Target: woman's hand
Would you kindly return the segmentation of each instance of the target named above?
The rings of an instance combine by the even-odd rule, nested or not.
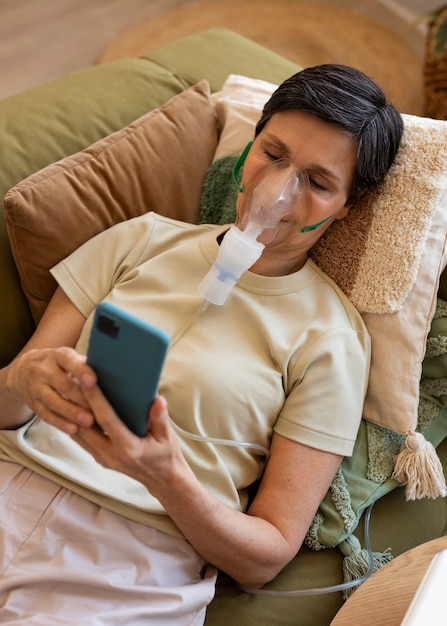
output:
[[[78,443],[94,456],[101,465],[121,472],[141,482],[156,497],[160,499],[167,488],[171,489],[177,475],[189,473],[192,480],[194,476],[182,454],[177,437],[170,423],[165,399],[159,395],[154,401],[150,409],[148,430],[146,436],[141,438],[133,434],[118,417],[97,386],[92,386],[85,390],[85,397],[89,404],[91,412],[95,415],[96,427],[79,429],[73,437]]]
[[[47,422],[69,434],[73,434],[81,427],[91,426],[94,422],[94,417],[84,396],[84,389],[94,386],[97,380],[93,371],[86,363],[86,357],[79,355],[73,348],[61,347],[62,348],[33,349],[25,352],[16,359],[9,369],[6,384],[8,390],[20,396],[29,408]]]
[[[92,424],[92,416],[85,412],[85,404],[76,381],[86,376],[85,383],[94,384],[96,379],[90,380],[91,371],[86,365],[84,360],[71,349],[62,346],[75,347],[85,322],[85,318],[58,286],[35,332],[17,357],[6,367],[0,370],[0,429],[11,429],[16,428],[27,422],[35,412],[42,413],[46,420],[69,433],[75,432],[80,425]]]

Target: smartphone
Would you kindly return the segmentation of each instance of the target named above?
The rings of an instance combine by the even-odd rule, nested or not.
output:
[[[157,393],[160,377],[169,345],[169,337],[165,332],[107,302],[102,302],[96,308],[87,355],[87,362],[95,371],[99,386],[117,414],[131,431],[141,437],[146,434],[148,426],[148,415],[149,409]]]

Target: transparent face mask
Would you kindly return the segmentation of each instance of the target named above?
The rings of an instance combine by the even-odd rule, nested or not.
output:
[[[273,163],[248,180],[245,184],[238,198],[238,216],[235,224],[245,235],[261,242],[265,245],[285,243],[292,240],[305,230],[310,213],[311,204],[309,190],[309,181],[306,173],[297,171],[288,160],[282,159]]]
[[[238,198],[238,222],[229,229],[222,240],[215,262],[200,284],[198,288],[205,301],[221,305],[226,301],[232,289],[243,273],[252,267],[260,257],[266,245],[276,246],[290,241],[302,232],[308,216],[310,207],[307,176],[297,173],[287,160],[279,160],[264,169],[246,183]]]

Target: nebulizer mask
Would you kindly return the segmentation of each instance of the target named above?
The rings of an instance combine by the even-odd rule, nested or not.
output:
[[[232,289],[243,273],[253,266],[260,257],[267,245],[275,246],[291,240],[306,229],[306,223],[309,212],[308,178],[306,174],[298,172],[286,158],[275,161],[245,183],[244,188],[239,188],[240,195],[237,201],[241,203],[238,211],[239,217],[235,224],[225,234],[220,246],[216,260],[199,286],[199,292],[205,301],[218,305],[225,303]],[[250,143],[235,166],[234,177],[237,181],[237,172],[245,159],[251,145]]]
[[[203,299],[201,305],[196,312],[174,336],[171,340],[171,349],[210,304],[221,305],[225,303],[232,289],[242,274],[250,268],[260,257],[266,245],[276,245],[292,239],[304,229],[309,210],[307,175],[298,173],[288,160],[278,160],[247,181],[243,189],[239,187],[240,195],[237,202],[242,202],[238,212],[241,217],[225,234],[220,246],[216,260],[198,287],[199,292]],[[175,430],[183,437],[228,446],[245,447],[268,458],[269,450],[263,446],[253,443],[227,440],[201,436],[185,431],[171,421]],[[236,164],[233,175],[237,185],[237,175],[251,146],[250,142]]]

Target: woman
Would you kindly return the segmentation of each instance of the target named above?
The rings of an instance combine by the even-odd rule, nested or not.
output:
[[[294,557],[344,455],[351,454],[361,416],[369,369],[369,338],[359,315],[343,294],[307,257],[308,251],[333,221],[344,218],[357,197],[384,177],[398,150],[403,121],[376,84],[355,69],[329,64],[305,70],[283,82],[266,105],[245,162],[237,208],[239,224],[246,223],[247,195],[269,166],[278,162],[309,180],[309,186],[280,221],[273,235],[263,232],[258,239],[266,244],[261,256],[241,278],[223,306],[210,306],[201,313],[198,285],[215,260],[228,227],[192,226],[150,214],[114,227],[90,241],[52,271],[60,285],[34,335],[15,361],[1,372],[0,452],[2,456],[2,510],[9,512],[2,529],[4,550],[0,588],[3,623],[19,618],[30,624],[72,623],[131,624],[201,624],[212,596],[217,567],[247,586],[263,586]],[[147,435],[140,439],[127,430],[103,396],[85,358],[95,305],[107,299],[165,330],[173,339],[160,384],[160,395],[152,404]],[[248,447],[197,441],[177,429],[207,438],[250,443],[270,449],[268,461]],[[261,478],[258,490],[248,506],[248,489]]]

